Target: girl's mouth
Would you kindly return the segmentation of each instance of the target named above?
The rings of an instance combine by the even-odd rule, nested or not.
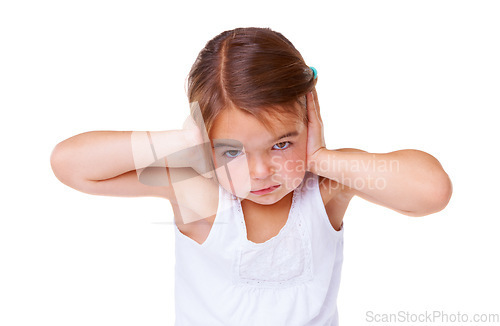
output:
[[[281,186],[282,185],[278,185],[274,186],[255,191],[251,191],[252,194],[258,195],[262,195],[267,194],[274,191],[275,190]]]

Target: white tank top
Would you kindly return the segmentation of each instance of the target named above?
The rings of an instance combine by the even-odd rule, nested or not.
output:
[[[205,242],[200,244],[183,234],[175,227],[175,278],[176,326],[238,326],[255,325],[264,326],[297,325],[338,326],[337,298],[343,259],[343,225],[338,232],[331,226],[323,204],[318,185],[318,176],[307,172],[300,186],[294,190],[291,208],[286,223],[277,235],[263,243],[254,243],[247,239],[245,223],[239,199],[219,186],[219,204],[214,223]]]

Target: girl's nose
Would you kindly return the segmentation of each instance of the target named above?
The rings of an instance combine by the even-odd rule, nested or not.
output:
[[[257,157],[248,157],[248,160],[250,176],[253,179],[265,179],[273,175],[274,171],[271,160],[262,156]]]

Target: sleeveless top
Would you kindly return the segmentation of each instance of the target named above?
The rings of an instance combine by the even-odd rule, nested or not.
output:
[[[286,223],[277,235],[263,243],[255,243],[247,239],[246,227],[239,199],[219,186],[219,205],[212,228],[204,243],[200,244],[183,234],[175,227],[175,309],[177,326],[216,326],[220,325],[237,326],[243,325],[302,326],[306,325],[333,326],[338,325],[337,301],[343,257],[343,225],[338,232],[330,224],[320,193],[317,176],[307,171],[302,183],[294,190],[291,208]]]

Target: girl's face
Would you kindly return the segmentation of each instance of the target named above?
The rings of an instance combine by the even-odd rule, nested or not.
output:
[[[300,185],[304,177],[306,169],[306,156],[307,128],[304,123],[291,116],[284,124],[277,121],[273,123],[272,130],[268,130],[253,116],[238,109],[227,109],[220,113],[215,121],[211,131],[212,151],[220,185],[235,196],[260,204],[269,205],[277,202]]]

